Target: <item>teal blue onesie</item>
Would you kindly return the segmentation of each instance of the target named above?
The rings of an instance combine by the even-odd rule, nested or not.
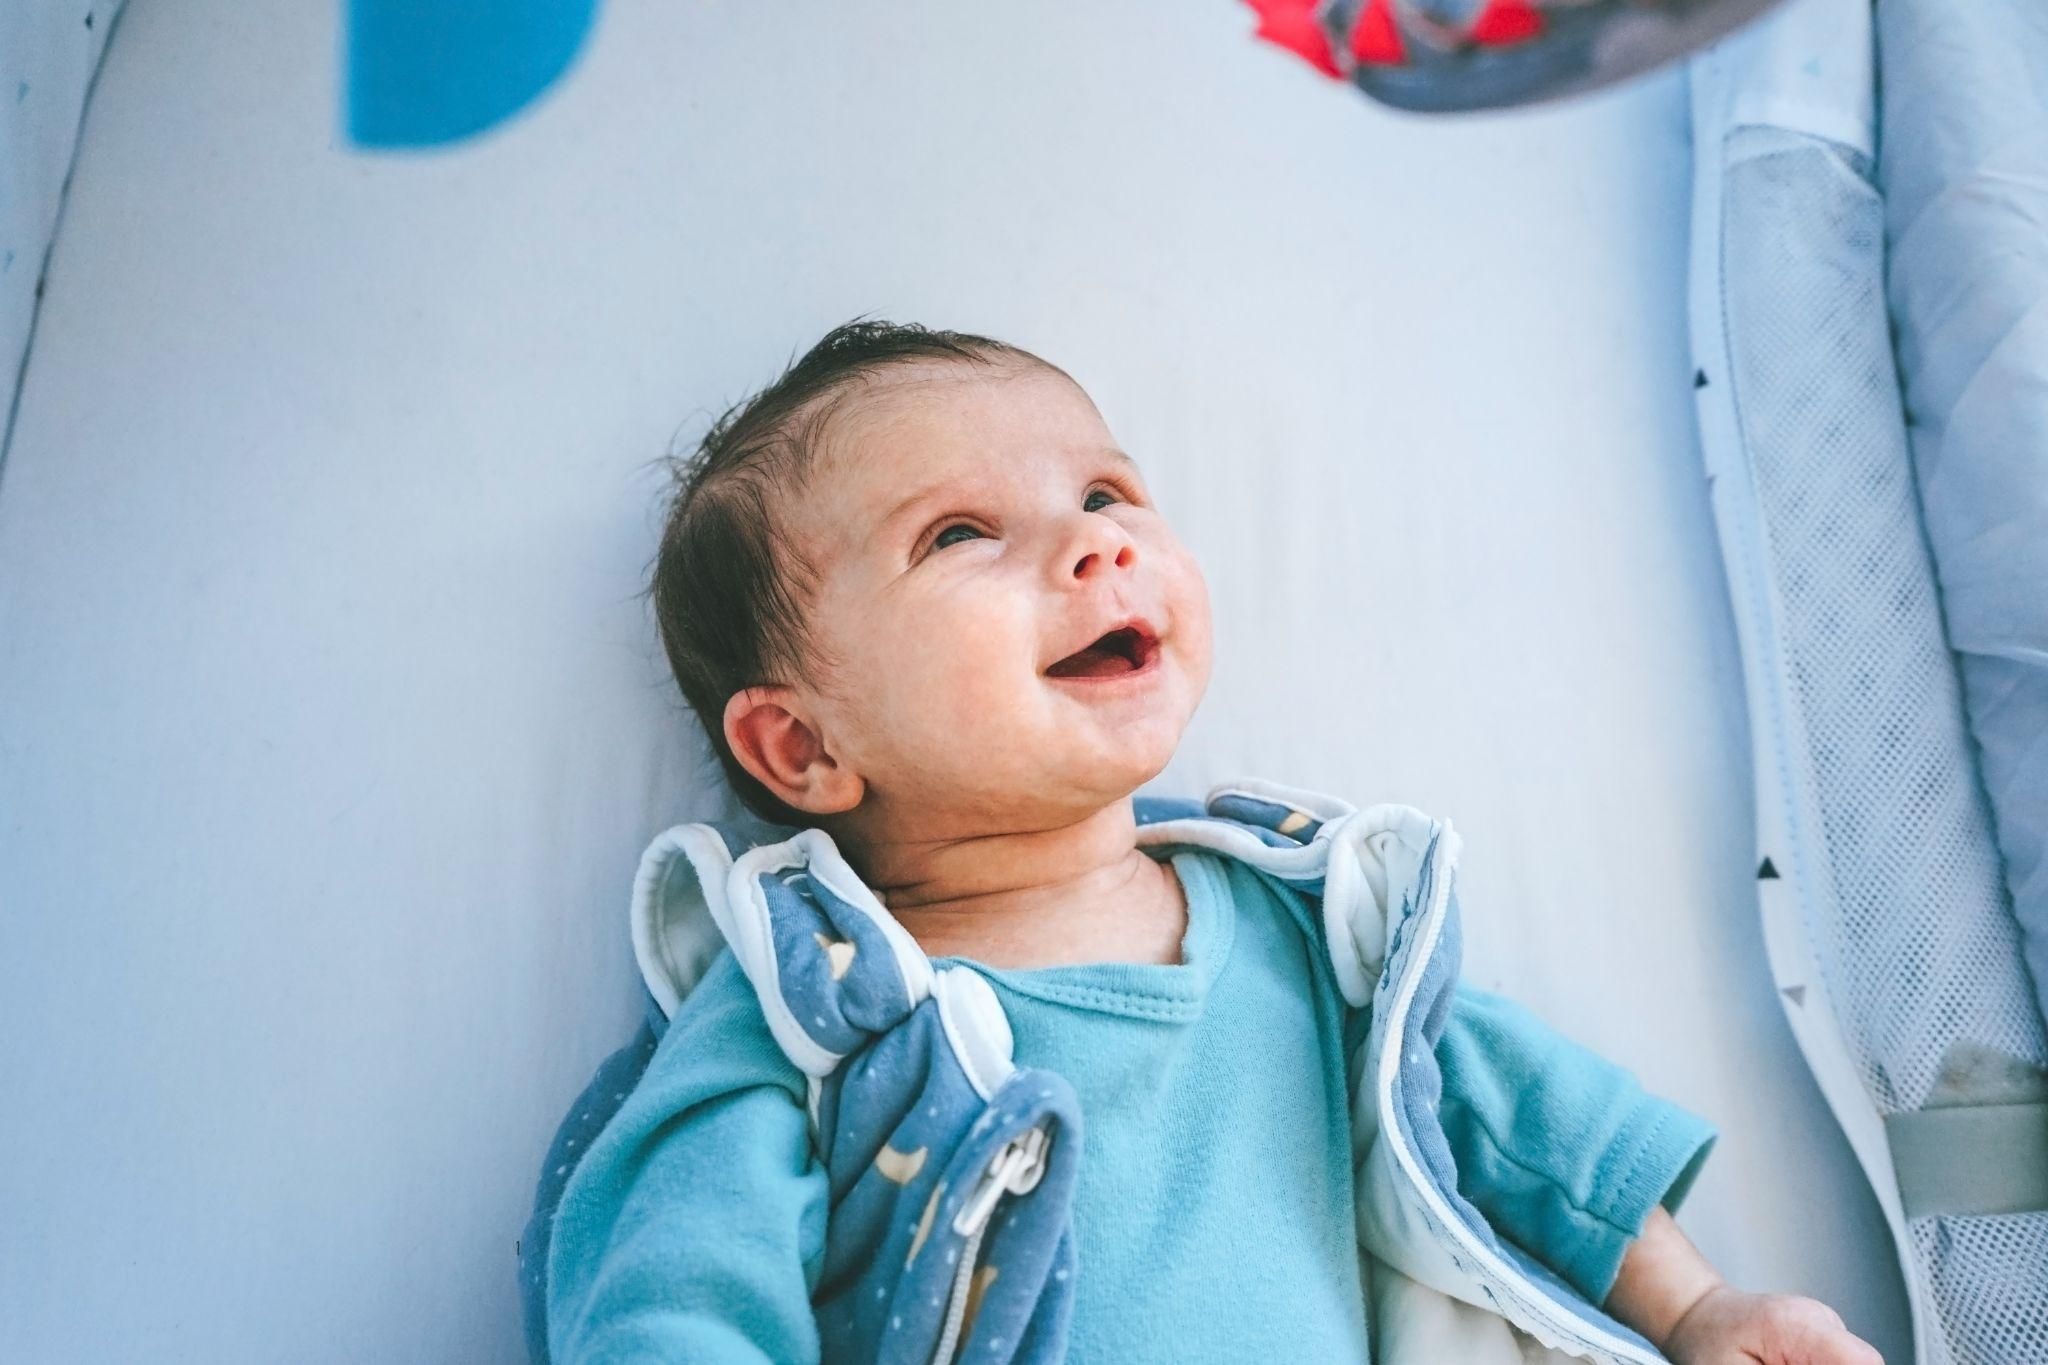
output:
[[[950,957],[987,977],[1009,1017],[1017,1061],[1066,1076],[1087,1119],[1073,1216],[1079,1267],[1069,1362],[1367,1360],[1369,1352],[1354,1223],[1347,1066],[1370,1021],[1341,999],[1307,898],[1234,860],[1184,848],[1170,855],[1190,906],[1181,964],[1110,963],[1011,971]],[[737,961],[724,952],[677,1012],[631,1103],[663,1107],[655,1138],[580,1173],[554,1224],[548,1310],[553,1360],[816,1361],[820,1347],[809,1305],[824,1253],[826,1179],[808,1144],[804,1077],[777,1047]],[[1705,1122],[1642,1091],[1628,1073],[1550,1032],[1520,1007],[1463,986],[1437,1052],[1444,1076],[1443,1120],[1459,1170],[1459,1188],[1493,1223],[1598,1303],[1606,1296],[1629,1240],[1656,1203],[1676,1208],[1715,1138]],[[1498,1057],[1516,1058],[1527,1074],[1507,1074]]]

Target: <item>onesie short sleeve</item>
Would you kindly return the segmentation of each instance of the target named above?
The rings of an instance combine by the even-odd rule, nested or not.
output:
[[[1596,1304],[1605,1302],[1627,1248],[1654,1206],[1678,1209],[1718,1137],[1711,1125],[1677,1105],[1645,1092],[1630,1072],[1552,1031],[1525,1007],[1462,984],[1436,1052],[1444,1083],[1441,1117],[1459,1172],[1458,1189],[1501,1232],[1555,1271]]]

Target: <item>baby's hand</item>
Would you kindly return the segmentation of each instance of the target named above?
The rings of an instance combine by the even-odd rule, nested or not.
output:
[[[1789,1295],[1744,1293],[1724,1284],[1708,1291],[1677,1321],[1663,1343],[1664,1352],[1679,1365],[1883,1365],[1879,1352],[1849,1332],[1835,1311],[1815,1300]]]
[[[1650,1338],[1677,1365],[1883,1365],[1878,1352],[1847,1331],[1839,1315],[1818,1301],[1789,1295],[1743,1293],[1727,1284],[1661,1206],[1652,1209],[1636,1239],[1629,1246],[1605,1303],[1609,1311]]]

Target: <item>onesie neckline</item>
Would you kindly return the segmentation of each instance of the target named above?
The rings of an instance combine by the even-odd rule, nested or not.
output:
[[[1227,958],[1234,938],[1235,917],[1226,870],[1217,856],[1204,850],[1183,848],[1169,854],[1170,867],[1181,882],[1188,909],[1188,925],[1181,942],[1181,963],[1095,962],[1031,968],[998,968],[964,956],[933,957],[934,967],[959,966],[968,968],[1008,991],[1054,1003],[1154,1021],[1188,1022],[1198,1017],[1209,990]]]

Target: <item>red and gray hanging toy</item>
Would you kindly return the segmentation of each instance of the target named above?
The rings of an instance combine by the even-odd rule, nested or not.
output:
[[[1245,0],[1259,14],[1258,36],[1298,54],[1326,76],[1349,81],[1377,101],[1406,110],[1435,113],[1505,108],[1591,91],[1703,47],[1775,4],[1777,0]]]
[[[1409,110],[1443,112],[1522,105],[1597,88],[1709,43],[1776,0],[1246,0],[1259,15],[1258,35],[1299,54],[1327,76],[1349,80],[1379,101]],[[598,16],[599,0],[347,0],[344,112],[348,136],[358,147],[386,150],[444,148],[494,128],[529,105],[573,64]]]

